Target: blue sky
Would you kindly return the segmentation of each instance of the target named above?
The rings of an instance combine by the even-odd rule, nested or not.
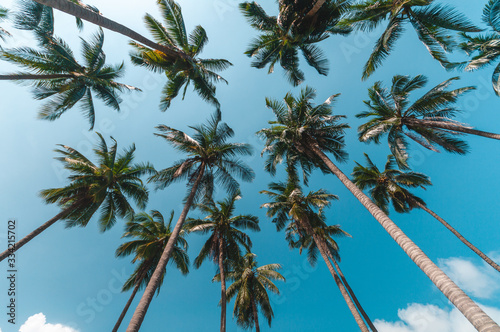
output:
[[[251,234],[259,264],[281,263],[287,282],[277,284],[283,294],[273,298],[273,331],[355,331],[357,327],[327,269],[320,260],[315,268],[308,265],[306,257],[288,249],[283,232],[278,233],[260,206],[267,199],[258,193],[274,180],[263,171],[262,143],[254,134],[273,118],[264,101],[265,97],[280,99],[289,91],[300,92],[286,81],[279,68],[272,74],[250,67],[250,60],[243,53],[251,38],[256,35],[239,12],[235,0],[186,1],[180,0],[188,31],[199,24],[206,29],[210,40],[201,57],[228,59],[235,65],[221,74],[230,84],[218,86],[217,96],[222,105],[223,119],[236,131],[234,141],[253,144],[256,154],[245,159],[256,172],[255,182],[242,185],[243,199],[238,202],[238,212],[259,215],[262,232]],[[0,331],[43,332],[110,331],[130,294],[120,294],[118,289],[134,268],[129,259],[116,259],[113,252],[122,243],[123,221],[103,235],[93,221],[85,228],[65,229],[62,224],[56,224],[18,252],[18,322],[16,326],[9,325],[1,312]],[[353,238],[338,239],[343,271],[370,317],[378,322],[381,331],[458,331],[457,322],[461,322],[446,299],[336,178],[316,172],[310,182],[310,190],[324,188],[341,197],[327,212],[329,224],[340,224]],[[380,166],[389,152],[386,142],[378,146],[359,143],[355,129],[363,122],[353,116],[363,110],[368,88],[378,79],[388,85],[394,74],[429,76],[429,88],[453,76],[462,76],[452,87],[474,85],[479,88],[461,98],[460,105],[465,111],[459,120],[486,131],[499,132],[500,99],[494,95],[490,82],[492,68],[473,73],[446,72],[427,52],[409,26],[393,53],[370,79],[361,82],[361,70],[378,35],[374,33],[330,38],[320,44],[331,64],[328,77],[319,75],[300,60],[307,79],[303,84],[318,89],[317,104],[335,93],[341,93],[333,112],[346,115],[351,128],[345,133],[350,160],[339,167],[347,174],[351,173],[355,161],[364,162],[364,151]],[[40,190],[64,185],[64,174],[54,159],[56,144],[70,145],[88,156],[96,137],[76,107],[54,122],[38,120],[36,115],[41,103],[33,100],[28,87],[2,81],[0,132],[2,136],[0,172],[0,197],[1,243],[5,243],[6,222],[10,217],[17,220],[19,238],[55,215],[58,207],[45,205],[37,195]],[[414,170],[430,175],[434,186],[417,192],[430,207],[485,252],[500,259],[499,204],[500,178],[495,170],[500,162],[498,141],[466,136],[472,152],[465,156],[427,152],[413,144],[411,164]],[[159,112],[160,93],[166,77],[133,66],[129,61],[127,38],[105,30],[105,50],[109,64],[125,61],[126,75],[119,81],[142,88],[143,92],[123,95],[122,112],[118,113],[98,103],[95,131],[116,138],[121,149],[136,143],[136,161],[151,161],[158,170],[166,167],[181,157],[163,141],[153,135],[155,125],[164,124],[190,133],[188,126],[203,122],[215,111],[190,90],[184,100],[177,98],[166,113]],[[478,302],[488,307],[494,318],[500,322],[500,279],[444,228],[424,212],[414,211],[409,215],[399,215],[392,211],[390,216],[416,243]],[[141,331],[213,331],[218,329],[220,284],[210,282],[216,269],[209,262],[185,277],[169,266],[161,294],[153,300]],[[97,6],[104,15],[148,35],[141,19],[146,11],[160,18],[154,1],[142,1],[140,7],[133,1],[94,0],[88,3]],[[156,209],[167,215],[173,209],[179,215],[185,186],[178,184],[161,191],[152,190],[147,210]],[[78,56],[80,44],[73,17],[56,13],[56,34],[67,40]],[[441,1],[451,3],[479,25],[484,1],[460,1]],[[8,41],[7,46],[34,45],[28,33],[15,31],[15,38]],[[206,237],[189,235],[189,255],[193,261]],[[228,307],[228,331],[239,331],[231,317],[233,302]],[[7,282],[2,273],[0,280],[0,299],[6,299]],[[87,38],[97,29],[88,22],[82,35]],[[0,73],[13,72],[16,68],[1,62]],[[271,14],[276,7],[273,0],[262,4]],[[3,6],[12,7],[12,0],[1,0]],[[469,328],[465,322],[458,325],[465,332]],[[124,321],[124,330],[131,316],[131,310]],[[223,198],[225,193],[218,191],[217,198]],[[412,96],[417,97],[424,93],[423,89]]]

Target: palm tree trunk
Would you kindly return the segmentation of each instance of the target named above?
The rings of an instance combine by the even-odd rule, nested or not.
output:
[[[360,312],[364,319],[367,324],[373,332],[378,332],[378,331],[358,300],[349,284],[348,283],[340,267],[334,258],[331,254],[329,250],[327,252],[343,283],[351,297],[357,308],[359,312]]]
[[[419,202],[414,201],[418,207],[422,209],[428,213],[440,222],[458,238],[468,247],[479,256],[487,263],[495,269],[500,272],[500,266],[497,264],[490,258],[480,250],[463,237],[463,236],[444,220],[431,210],[424,205]]]
[[[6,250],[0,254],[0,262],[6,258],[11,254],[17,251],[27,243],[40,234],[59,220],[64,218],[71,213],[77,208],[81,205],[81,200],[80,200],[63,210],[55,216],[27,235],[19,241],[12,247]]]
[[[424,120],[420,119],[413,118],[405,119],[405,123],[427,127],[439,128],[447,130],[480,136],[488,138],[500,140],[500,134],[498,134],[477,130],[467,127],[462,125],[439,121]]]
[[[256,332],[260,332],[260,329],[258,317],[258,313],[256,305],[255,299],[253,296],[253,294],[251,294],[252,311],[253,313],[254,321],[256,329]]]
[[[126,314],[134,298],[139,289],[140,285],[141,282],[144,277],[142,277],[136,284],[132,293],[121,314],[112,331],[113,332],[117,332],[120,326],[122,321]]]
[[[306,20],[312,18],[318,11],[323,5],[326,1],[327,0],[317,0],[314,5],[305,16],[304,19]]]
[[[431,280],[437,287],[462,313],[477,330],[481,332],[500,332],[500,326],[496,323],[449,278],[438,266],[434,264],[416,244],[376,205],[341,171],[336,166],[321,150],[316,142],[311,142],[307,147],[318,157],[322,160],[325,164],[339,179],[375,218],[396,242],[415,263]]]
[[[143,321],[154,294],[158,287],[162,276],[178,238],[178,237],[188,213],[192,205],[195,195],[204,173],[205,169],[205,165],[203,162],[200,167],[200,171],[194,183],[180,216],[155,269],[140,301],[132,317],[126,332],[138,332]]]
[[[35,0],[36,2],[59,10],[107,29],[119,33],[147,46],[162,52],[174,60],[181,58],[187,59],[187,55],[172,48],[167,46],[158,44],[154,42],[134,31],[120,24],[101,15],[83,7],[77,5],[66,0]]]
[[[223,264],[224,260],[224,255],[223,257],[224,251],[223,240],[219,238],[219,254],[218,261],[220,273],[221,283],[221,323],[220,330],[221,332],[225,332],[226,330],[226,284],[224,266]]]
[[[49,74],[45,75],[27,74],[14,74],[10,75],[0,75],[0,80],[42,80],[53,79],[70,78],[74,78],[74,76],[67,74]]]
[[[328,249],[327,249],[323,239],[319,238],[314,232],[308,220],[302,220],[304,221],[299,221],[309,235],[312,236],[315,243],[331,274],[350,310],[353,316],[361,331],[365,332],[369,332],[368,328],[357,310],[355,305],[349,295],[346,289],[342,283],[338,275],[332,265],[329,259],[329,255],[327,253]]]

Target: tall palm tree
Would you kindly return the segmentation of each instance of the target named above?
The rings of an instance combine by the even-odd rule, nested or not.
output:
[[[266,140],[266,147],[263,152],[269,154],[266,163],[267,168],[272,172],[276,172],[276,165],[284,159],[290,167],[300,165],[306,174],[315,166],[323,170],[327,169],[339,179],[375,218],[396,242],[449,300],[453,303],[476,328],[481,331],[500,329],[498,325],[488,316],[440,269],[429,259],[417,245],[403,233],[401,229],[348,178],[332,161],[325,153],[331,153],[337,158],[345,156],[343,134],[347,125],[337,123],[341,117],[332,115],[331,102],[335,96],[329,98],[325,103],[315,106],[311,102],[315,95],[315,91],[310,88],[305,88],[297,99],[287,93],[284,102],[272,101],[268,100],[267,104],[275,114],[276,120],[270,121],[271,127],[263,129],[258,133]]]
[[[369,118],[369,122],[358,127],[359,141],[380,143],[381,137],[387,134],[390,149],[400,167],[407,168],[408,150],[408,138],[428,149],[437,152],[437,145],[449,152],[463,154],[467,153],[468,147],[466,142],[456,137],[461,134],[470,134],[495,139],[500,139],[500,135],[473,129],[468,125],[457,122],[453,118],[462,111],[455,107],[458,97],[475,87],[467,87],[450,90],[446,90],[449,85],[458,78],[452,78],[441,83],[434,87],[413,103],[410,103],[409,96],[411,92],[424,86],[427,82],[427,78],[422,75],[413,77],[397,75],[393,77],[391,90],[382,87],[382,82],[378,81],[369,90],[369,96],[370,100],[365,102],[369,109],[356,115],[357,118]]]
[[[318,215],[320,222],[314,227],[314,231],[318,236],[322,238],[325,243],[327,248],[326,252],[347,291],[355,304],[356,308],[363,317],[368,327],[374,332],[378,331],[357,298],[354,292],[347,281],[338,263],[340,260],[340,256],[338,252],[339,248],[333,237],[344,236],[350,236],[349,234],[340,229],[340,225],[326,225],[324,212],[320,211]],[[313,238],[307,234],[300,234],[294,223],[290,223],[287,227],[287,240],[292,248],[299,248],[302,254],[303,249],[307,249],[307,255],[309,263],[313,266],[316,264],[319,250]]]
[[[56,158],[64,164],[64,168],[70,172],[68,179],[70,183],[65,187],[42,190],[40,194],[47,204],[57,203],[61,208],[61,212],[51,219],[27,235],[15,244],[13,251],[7,250],[0,254],[0,261],[4,259],[11,253],[18,250],[35,237],[59,220],[65,220],[67,228],[76,226],[85,227],[96,212],[100,210],[98,221],[100,231],[107,231],[116,223],[117,217],[122,218],[133,216],[134,210],[127,199],[132,199],[140,209],[145,208],[148,198],[148,191],[139,177],[146,175],[152,175],[155,171],[153,166],[148,163],[133,164],[135,146],[133,145],[117,155],[117,142],[112,138],[114,143],[109,149],[102,135],[98,133],[99,142],[94,150],[97,163],[93,163],[78,151],[68,146],[60,145],[60,149],[54,150],[61,156]]]
[[[368,78],[382,63],[392,50],[395,43],[404,31],[404,24],[410,23],[420,40],[427,49],[432,57],[446,67],[450,64],[445,54],[457,46],[452,34],[456,31],[469,32],[478,32],[482,30],[477,27],[462,14],[449,5],[436,4],[434,0],[363,0],[352,5],[342,23],[364,32],[375,30],[383,21],[388,21],[387,27],[375,44],[373,51],[363,69],[363,79]]]
[[[304,20],[304,14],[310,3],[305,1],[280,1],[280,15],[276,17],[267,15],[263,8],[254,2],[245,2],[240,4],[240,9],[252,27],[259,31],[260,35],[252,41],[245,54],[255,59],[252,63],[253,67],[260,68],[269,67],[268,73],[272,73],[277,62],[284,69],[284,73],[288,80],[295,86],[299,85],[304,79],[304,74],[299,68],[299,62],[298,51],[300,50],[309,65],[316,69],[319,74],[328,75],[328,62],[323,53],[315,44],[328,38],[330,33],[341,34],[348,34],[350,29],[340,29],[336,27],[344,10],[347,6],[347,1],[330,1],[320,8],[313,19]]]
[[[233,314],[237,319],[237,324],[245,329],[249,329],[255,326],[256,332],[260,332],[260,328],[258,316],[258,306],[270,326],[274,316],[267,290],[279,295],[279,291],[273,280],[285,281],[285,279],[277,270],[281,269],[281,265],[277,264],[270,264],[258,267],[253,253],[248,253],[239,261],[235,261],[230,264],[231,268],[227,275],[227,279],[234,282],[227,288],[227,298],[228,302],[236,296]],[[214,277],[214,281],[221,281],[221,275],[219,274]]]
[[[396,212],[402,213],[406,213],[415,208],[419,208],[427,212],[441,223],[474,252],[495,269],[500,272],[500,266],[466,239],[456,230],[434,212],[428,208],[426,204],[422,199],[411,193],[408,189],[427,186],[432,184],[428,176],[424,174],[410,171],[406,172],[395,169],[395,161],[393,156],[389,155],[383,172],[381,172],[366,154],[367,166],[363,166],[357,163],[353,171],[353,181],[361,190],[370,189],[370,195],[373,201],[387,214],[389,214],[388,202],[391,202]]]
[[[473,37],[463,33],[462,36],[464,41],[458,46],[467,53],[472,56],[469,61],[463,63],[453,64],[452,67],[463,67],[468,71],[478,70],[497,61],[500,55],[500,50],[498,46],[500,35],[500,2],[497,0],[490,0],[485,7],[483,11],[482,21],[489,26],[492,31],[488,33]],[[492,85],[496,95],[500,97],[500,63],[497,63],[492,75]]]
[[[137,292],[146,286],[160,258],[161,254],[171,235],[171,227],[174,215],[174,211],[171,212],[168,222],[166,222],[162,214],[156,210],[152,210],[150,214],[144,212],[136,214],[133,220],[126,224],[126,231],[122,237],[133,239],[120,245],[116,251],[116,257],[122,257],[134,254],[133,263],[139,262],[134,272],[126,282],[122,288],[123,293],[133,288],[133,291],[112,331],[113,332],[118,331],[119,327],[131,304]],[[172,254],[172,258],[178,270],[186,276],[189,272],[189,258],[187,254],[188,244],[184,237],[185,233],[181,231],[173,250]],[[158,295],[163,281],[166,270],[164,269],[157,292]]]
[[[259,222],[258,217],[251,215],[238,215],[234,216],[235,206],[235,202],[241,198],[239,191],[222,201],[216,202],[211,198],[200,204],[194,206],[207,216],[202,219],[195,219],[191,218],[186,221],[185,229],[191,232],[199,232],[210,235],[194,262],[194,267],[199,268],[205,259],[212,259],[218,266],[221,284],[221,332],[226,332],[226,275],[225,267],[228,261],[237,261],[241,259],[241,253],[240,244],[246,251],[250,251],[252,244],[250,237],[241,230],[248,229],[255,231],[260,231]]]
[[[9,11],[5,8],[1,6],[0,7],[0,22],[1,22],[7,19]],[[0,27],[0,39],[3,40],[4,40],[6,36],[10,36],[10,33],[6,30],[4,28]]]
[[[79,64],[70,48],[62,39],[45,35],[41,38],[49,38],[40,50],[23,47],[0,52],[0,58],[15,63],[28,71],[7,75],[0,75],[0,80],[13,80],[17,82],[30,81],[34,88],[33,92],[36,99],[50,99],[42,108],[39,114],[40,118],[52,121],[57,119],[65,112],[78,103],[90,123],[90,129],[94,128],[95,118],[94,94],[106,104],[116,110],[120,110],[118,92],[126,90],[139,90],[134,87],[116,82],[115,79],[123,75],[123,63],[119,65],[105,65],[106,56],[103,51],[104,36],[101,29],[89,42],[82,40],[82,55],[84,59],[84,65]]]
[[[260,192],[269,196],[273,200],[261,206],[267,208],[267,215],[272,218],[278,231],[282,230],[288,223],[292,223],[291,229],[295,229],[299,237],[308,236],[312,238],[316,245],[342,295],[355,319],[361,331],[369,332],[368,329],[336,272],[329,259],[328,252],[328,245],[325,241],[325,237],[320,237],[313,229],[323,222],[318,215],[317,211],[322,209],[329,205],[332,199],[338,199],[338,197],[329,193],[324,190],[320,190],[304,195],[299,186],[297,178],[290,174],[288,183],[273,183],[269,184],[269,191],[265,190]],[[292,247],[296,246],[292,233],[288,232],[287,237]],[[346,233],[338,229],[337,235],[345,235]],[[316,253],[313,249],[310,254]]]
[[[71,0],[33,0],[39,3],[48,6],[97,25],[103,28],[116,32],[132,39],[140,43],[157,50],[163,53],[173,61],[182,58],[187,60],[188,59],[187,55],[181,52],[180,50],[172,48],[167,45],[161,45],[154,42],[145,37],[133,30],[125,26],[103,16],[99,13],[87,7],[90,6],[82,6],[78,0],[78,4]]]
[[[198,57],[208,41],[207,33],[199,24],[188,36],[185,26],[180,6],[172,0],[159,0],[158,3],[164,20],[165,26],[148,13],[145,17],[145,22],[148,29],[157,43],[179,50],[187,55],[187,59],[182,58],[174,61],[164,54],[135,42],[130,43],[135,50],[131,55],[131,59],[134,64],[142,66],[154,71],[166,74],[168,81],[164,88],[160,107],[163,112],[170,106],[171,102],[179,93],[184,85],[183,100],[189,84],[193,84],[194,89],[202,99],[214,105],[219,109],[220,105],[215,95],[216,88],[214,84],[221,81],[228,82],[215,72],[226,69],[233,64],[224,59],[202,59]]]
[[[175,242],[182,228],[188,212],[192,206],[198,199],[211,197],[216,183],[232,194],[238,191],[239,185],[234,176],[238,177],[247,182],[252,181],[255,175],[253,171],[243,162],[236,157],[240,155],[251,155],[252,149],[248,144],[240,143],[231,143],[227,141],[235,134],[227,124],[221,122],[221,114],[218,110],[206,124],[190,127],[196,132],[192,137],[181,131],[162,125],[157,127],[160,133],[154,134],[163,138],[179,151],[188,154],[187,158],[178,161],[172,166],[162,170],[149,179],[157,184],[157,189],[162,189],[177,181],[187,180],[188,195],[185,201],[184,207],[175,227],[141,300],[138,305],[128,327],[127,332],[138,331],[141,325],[153,296],[158,286],[161,274],[169,260]]]

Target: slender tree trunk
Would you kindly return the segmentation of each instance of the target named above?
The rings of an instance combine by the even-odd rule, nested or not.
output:
[[[158,287],[160,282],[162,273],[165,269],[175,245],[185,220],[188,212],[192,205],[195,195],[204,173],[205,169],[205,164],[202,163],[200,167],[200,171],[197,177],[178,220],[157,265],[140,301],[132,317],[126,332],[138,332],[143,321],[154,294]]]
[[[58,214],[27,235],[19,241],[11,248],[9,248],[0,254],[0,262],[6,258],[11,254],[17,251],[27,243],[44,231],[55,223],[59,220],[64,218],[71,213],[81,205],[80,201],[75,203],[63,210]]]
[[[256,332],[260,332],[260,329],[258,317],[258,313],[255,300],[252,293],[251,297],[252,309],[254,320],[255,326],[256,328]]]
[[[331,254],[330,251],[327,251],[329,257],[337,271],[343,283],[351,297],[357,308],[363,317],[365,321],[369,327],[373,332],[378,332],[376,328],[371,320],[363,308],[353,291],[346,279],[340,267],[334,258]]]
[[[328,250],[325,245],[324,240],[320,238],[315,234],[313,229],[308,220],[299,221],[305,229],[308,235],[312,236],[315,243],[320,252],[321,255],[325,262],[337,285],[353,316],[361,331],[365,332],[369,332],[368,328],[357,310],[355,305],[349,295],[346,289],[342,283],[339,277],[331,263],[329,259]]]
[[[466,245],[468,247],[490,265],[495,269],[500,272],[500,266],[497,264],[485,254],[480,250],[463,237],[463,236],[444,220],[431,210],[424,205],[419,202],[414,201],[420,208],[427,212],[441,223]]]
[[[134,31],[116,22],[90,10],[65,0],[35,0],[37,3],[48,6],[97,25],[106,29],[111,30],[137,41],[147,46],[162,52],[167,56],[172,58],[174,60],[181,58],[187,59],[187,55],[180,51],[167,46],[158,44],[154,42]]]
[[[480,136],[488,138],[500,140],[500,134],[498,134],[477,130],[463,126],[458,124],[454,124],[440,121],[435,121],[418,119],[414,118],[405,119],[405,123],[423,126],[428,127],[439,128],[447,130]]]
[[[132,293],[121,314],[112,331],[113,332],[117,332],[120,326],[122,321],[126,314],[134,298],[139,289],[141,281],[142,281],[143,277],[136,283],[136,285]]]
[[[310,19],[316,14],[326,1],[327,0],[317,0],[314,5],[305,16],[304,19]]]
[[[14,74],[10,75],[0,75],[0,80],[40,80],[53,79],[70,78],[74,78],[74,76],[67,74],[49,74],[45,75],[27,74]]]
[[[220,273],[221,281],[221,323],[220,330],[221,332],[225,332],[226,330],[226,284],[224,266],[224,251],[223,240],[219,238],[219,254],[218,261]]]
[[[440,269],[435,265],[415,243],[408,238],[404,232],[376,205],[344,174],[336,166],[321,150],[316,142],[311,142],[308,146],[325,164],[340,180],[375,218],[396,242],[415,263],[431,280],[437,287],[462,313],[479,332],[500,332],[500,326],[496,323],[471,299]]]

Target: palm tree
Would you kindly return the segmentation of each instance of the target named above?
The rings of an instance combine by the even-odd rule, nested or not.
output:
[[[433,0],[364,0],[352,5],[342,23],[346,25],[365,32],[374,30],[387,19],[388,24],[385,30],[375,44],[373,51],[363,69],[363,79],[368,78],[382,63],[392,50],[396,41],[403,33],[405,23],[410,23],[415,30],[419,39],[427,49],[433,58],[440,62],[445,68],[450,64],[445,53],[451,51],[456,44],[452,35],[453,31],[476,32],[482,31],[450,5],[435,4]]]
[[[161,132],[154,135],[164,138],[178,150],[187,154],[188,158],[178,161],[172,166],[162,170],[149,179],[157,184],[157,189],[162,189],[177,181],[187,180],[188,195],[185,201],[184,207],[175,227],[141,300],[138,305],[126,332],[138,331],[146,313],[147,309],[158,286],[161,274],[169,260],[175,242],[182,228],[188,212],[191,207],[198,199],[212,197],[215,184],[219,184],[231,194],[238,192],[239,186],[233,175],[237,176],[247,182],[252,181],[255,175],[251,169],[236,156],[241,155],[251,155],[252,149],[248,144],[240,143],[230,143],[226,141],[234,135],[233,129],[221,122],[221,114],[218,110],[206,124],[190,127],[196,132],[192,137],[181,131],[162,125],[156,128]]]
[[[40,194],[47,204],[57,203],[61,208],[61,212],[17,242],[12,250],[7,250],[0,254],[0,261],[4,259],[10,254],[18,250],[35,237],[59,220],[65,220],[67,228],[76,226],[85,227],[96,212],[100,210],[98,221],[99,227],[101,232],[107,231],[116,223],[117,217],[122,218],[133,216],[134,211],[128,200],[132,199],[140,209],[145,207],[148,200],[148,191],[141,180],[140,176],[153,174],[155,170],[149,163],[133,164],[135,146],[133,145],[117,156],[117,142],[112,138],[114,143],[109,149],[102,135],[98,133],[99,142],[94,151],[97,158],[97,163],[93,163],[78,151],[68,146],[60,145],[60,149],[54,150],[61,155],[57,158],[71,174],[67,177],[71,182],[65,187],[42,190]]]
[[[146,26],[153,36],[157,43],[179,50],[187,55],[187,59],[182,58],[174,61],[163,53],[134,42],[129,43],[136,49],[131,55],[131,59],[134,64],[143,66],[155,72],[164,72],[169,80],[163,90],[163,95],[160,107],[163,112],[170,106],[172,100],[179,94],[180,90],[184,85],[183,100],[189,84],[193,84],[194,89],[202,99],[214,105],[219,109],[220,105],[215,95],[216,88],[214,84],[221,81],[228,82],[215,72],[226,69],[233,64],[223,59],[202,59],[198,57],[209,40],[205,31],[199,24],[188,36],[187,34],[180,6],[172,0],[159,0],[158,4],[165,22],[165,26],[149,14],[145,16]]]
[[[144,212],[136,214],[133,220],[126,224],[126,231],[122,237],[125,238],[132,238],[132,240],[120,245],[116,252],[116,257],[123,257],[135,254],[132,263],[139,262],[138,266],[130,277],[125,283],[122,289],[123,293],[133,288],[133,291],[112,331],[113,332],[118,331],[119,327],[131,304],[138,290],[146,286],[160,258],[161,254],[171,235],[171,227],[174,214],[173,210],[167,223],[162,214],[156,210],[152,210],[150,214]],[[178,270],[186,276],[189,272],[189,258],[187,254],[188,244],[184,237],[182,230],[173,249],[172,258]],[[160,288],[163,281],[166,271],[164,269],[157,292],[159,294]]]
[[[8,13],[9,11],[5,8],[1,6],[0,7],[0,22],[3,21],[8,18]],[[4,40],[6,36],[10,36],[10,33],[6,30],[1,27],[0,28],[0,39],[3,40]]]
[[[368,329],[358,312],[330,261],[327,251],[329,247],[324,238],[319,236],[313,229],[323,222],[318,215],[317,210],[321,210],[330,204],[331,199],[338,199],[338,197],[329,193],[324,190],[320,190],[304,195],[299,187],[298,180],[292,173],[287,183],[273,183],[269,184],[269,191],[265,190],[260,192],[269,196],[273,200],[261,206],[267,208],[267,215],[272,218],[278,231],[282,230],[290,221],[293,225],[289,226],[289,230],[294,228],[295,232],[288,232],[287,237],[292,248],[296,246],[296,242],[293,238],[294,233],[300,237],[307,236],[312,237],[333,278],[356,321],[361,331],[368,332]],[[343,235],[348,234],[338,229],[337,235]],[[310,254],[316,253],[313,249]]]
[[[302,92],[300,98],[296,99],[290,93],[286,95],[284,103],[268,100],[267,104],[275,114],[276,120],[270,122],[271,128],[262,129],[259,133],[266,141],[266,146],[263,152],[269,154],[266,163],[267,168],[272,172],[276,172],[276,165],[285,159],[289,168],[297,165],[302,166],[303,171],[306,175],[313,167],[318,167],[323,170],[327,169],[339,179],[375,218],[396,242],[443,293],[464,315],[478,330],[483,331],[490,329],[500,329],[498,325],[488,316],[440,269],[432,262],[414,242],[410,240],[394,222],[355,185],[328,157],[325,153],[331,153],[338,159],[345,158],[343,133],[347,125],[337,123],[341,116],[333,116],[330,104],[335,96],[330,97],[326,102],[314,107],[311,102],[315,95],[315,90],[306,87]]]
[[[285,281],[285,279],[277,270],[281,269],[281,265],[277,264],[270,264],[258,267],[255,258],[255,254],[249,252],[238,261],[231,262],[231,268],[227,275],[227,279],[234,282],[227,288],[227,298],[228,302],[236,296],[235,304],[233,314],[237,319],[237,324],[245,329],[249,329],[255,326],[257,332],[260,332],[258,316],[258,306],[270,326],[274,315],[272,309],[267,290],[279,295],[279,291],[273,280]],[[214,277],[214,281],[221,281],[221,275],[219,274]]]
[[[374,332],[378,332],[373,323],[363,308],[346,279],[338,263],[340,259],[338,244],[336,242],[333,238],[335,236],[351,236],[343,230],[341,230],[339,225],[326,225],[324,212],[320,211],[318,215],[320,222],[314,227],[314,231],[318,236],[322,238],[327,248],[326,252],[349,295],[352,299],[357,309],[364,319],[369,328]],[[304,248],[308,250],[307,255],[309,263],[313,266],[317,263],[318,252],[318,248],[312,237],[307,234],[300,234],[297,229],[295,223],[290,223],[287,227],[287,240],[292,248],[299,248],[301,254]]]
[[[464,41],[458,46],[469,55],[476,54],[467,62],[454,64],[450,67],[463,67],[468,71],[477,70],[494,63],[500,55],[500,51],[497,45],[498,45],[500,37],[500,23],[499,19],[500,15],[500,5],[498,0],[490,0],[485,7],[483,12],[482,21],[490,27],[492,31],[489,33],[473,37],[463,33],[462,36]],[[496,95],[500,97],[500,63],[498,63],[495,68],[492,75],[492,85]]]
[[[493,261],[489,257],[468,241],[448,223],[427,207],[426,203],[420,198],[411,193],[408,189],[427,186],[432,184],[428,176],[424,174],[415,172],[405,172],[395,169],[395,161],[393,156],[389,155],[385,165],[385,169],[382,173],[365,153],[367,163],[367,167],[357,164],[353,171],[353,181],[361,190],[370,189],[370,195],[373,201],[387,214],[389,214],[388,204],[391,202],[396,212],[402,213],[406,213],[415,208],[419,208],[427,212],[441,223],[474,252],[495,269],[500,272],[500,266]]]
[[[31,81],[34,88],[34,97],[39,100],[50,99],[41,109],[38,117],[52,121],[58,119],[63,113],[78,103],[90,123],[90,129],[94,128],[95,118],[94,94],[106,104],[116,110],[120,110],[118,92],[126,90],[139,90],[134,87],[116,82],[115,79],[123,75],[123,63],[117,66],[105,65],[106,56],[103,51],[104,36],[101,29],[90,42],[82,40],[82,55],[84,59],[84,65],[80,65],[75,58],[73,53],[67,44],[61,39],[43,34],[38,34],[44,38],[48,38],[40,50],[24,47],[0,52],[0,58],[15,63],[28,71],[7,75],[0,75],[0,80],[13,80],[18,82]]]
[[[99,13],[85,5],[83,7],[80,1],[66,0],[33,0],[39,3],[51,7],[76,17],[82,20],[88,21],[101,27],[121,34],[138,42],[161,52],[174,61],[181,58],[189,60],[186,54],[183,54],[180,50],[172,48],[167,45],[161,45],[154,42],[125,26],[103,16]]]
[[[371,118],[368,122],[358,127],[359,141],[380,143],[381,137],[387,133],[389,146],[400,168],[408,168],[407,160],[408,156],[407,152],[408,146],[407,137],[426,148],[433,151],[438,151],[436,146],[440,146],[448,152],[464,154],[468,151],[467,143],[455,137],[462,133],[475,135],[495,139],[500,139],[500,135],[473,129],[468,125],[457,122],[453,118],[461,111],[454,106],[459,96],[475,87],[467,87],[451,90],[445,90],[456,78],[452,78],[441,83],[430,90],[416,101],[410,105],[409,95],[412,91],[423,87],[427,82],[427,78],[421,74],[413,78],[397,75],[393,77],[391,91],[382,86],[382,82],[378,81],[369,90],[369,96],[370,100],[365,102],[369,109],[356,115],[357,118]]]
[[[210,233],[210,236],[203,246],[199,254],[194,262],[194,266],[198,269],[207,258],[213,260],[218,266],[221,284],[221,332],[226,332],[226,284],[225,267],[228,261],[237,261],[241,259],[241,254],[240,245],[244,247],[246,251],[250,251],[252,244],[250,237],[239,229],[249,229],[255,231],[260,231],[258,218],[252,215],[241,215],[233,216],[235,208],[235,202],[241,198],[238,191],[224,200],[216,203],[210,198],[206,201],[200,204],[194,206],[207,216],[202,219],[195,219],[191,218],[186,221],[185,228],[190,232],[200,232],[204,234]]]
[[[300,50],[309,65],[316,69],[319,74],[328,75],[328,62],[323,53],[315,44],[328,38],[330,33],[341,34],[348,34],[350,29],[340,29],[336,27],[342,14],[347,6],[347,1],[329,1],[314,14],[314,19],[305,18],[305,13],[311,3],[303,1],[280,1],[280,13],[278,17],[270,16],[255,2],[240,3],[240,9],[252,27],[258,30],[260,34],[250,45],[245,54],[256,59],[252,62],[252,66],[260,69],[269,66],[268,73],[272,73],[277,62],[284,69],[284,73],[288,80],[295,86],[299,85],[304,79],[304,74],[299,68],[298,50]]]

